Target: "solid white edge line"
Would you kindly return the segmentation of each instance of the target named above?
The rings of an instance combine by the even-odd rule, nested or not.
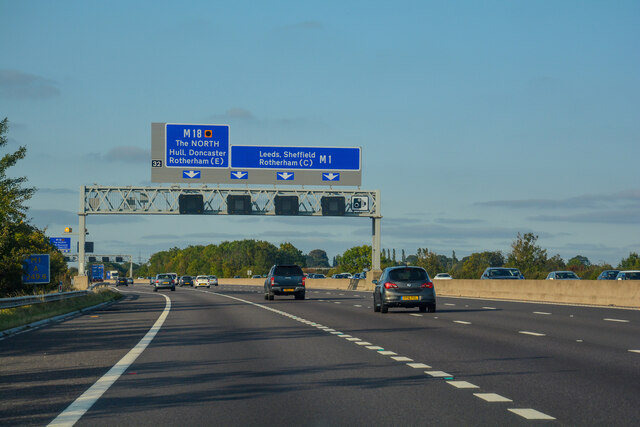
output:
[[[165,309],[148,332],[138,343],[138,344],[116,363],[112,368],[54,419],[48,426],[73,426],[113,384],[120,377],[148,346],[162,326],[166,319],[171,309],[171,299],[164,294],[160,294],[166,299],[166,304]]]
[[[635,353],[640,353],[640,350],[631,349],[627,351]]]

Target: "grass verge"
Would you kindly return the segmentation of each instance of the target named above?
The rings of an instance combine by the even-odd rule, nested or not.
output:
[[[123,297],[122,294],[107,289],[103,289],[88,295],[64,300],[5,309],[0,309],[0,331],[10,329],[45,319],[72,312],[109,301],[117,300]]]

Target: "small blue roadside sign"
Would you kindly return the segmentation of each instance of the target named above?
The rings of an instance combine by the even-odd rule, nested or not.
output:
[[[172,124],[166,123],[165,158],[165,167],[172,167],[187,168],[191,167],[204,168],[229,168],[229,125]]]
[[[71,238],[65,237],[50,237],[50,240],[51,244],[55,246],[60,252],[65,253],[70,253],[71,251]]]
[[[291,170],[361,171],[361,147],[293,147],[271,146],[254,146],[232,145],[231,150],[231,167],[241,169],[268,169]]]
[[[46,284],[50,282],[50,258],[49,254],[34,254],[27,256],[23,262],[23,275],[22,279],[24,284]]]

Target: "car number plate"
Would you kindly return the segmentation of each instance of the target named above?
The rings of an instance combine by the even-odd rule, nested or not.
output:
[[[291,288],[286,288],[282,290],[285,292],[292,292],[295,290]]]
[[[403,295],[402,300],[419,300],[419,296],[404,296]]]

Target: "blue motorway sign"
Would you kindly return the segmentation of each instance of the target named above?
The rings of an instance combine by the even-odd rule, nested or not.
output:
[[[22,279],[24,284],[46,284],[50,282],[50,258],[49,254],[34,254],[27,256],[23,262],[23,275]]]
[[[232,145],[231,150],[231,168],[238,169],[265,169],[296,170],[361,171],[361,147],[293,147],[271,146],[254,146]]]
[[[91,267],[91,278],[94,279],[104,279],[104,265],[102,264],[92,264]]]
[[[63,237],[50,237],[50,241],[52,245],[53,245],[61,252],[66,253],[70,253],[71,251],[71,238]]]
[[[165,167],[194,168],[229,168],[229,125],[172,124],[166,123],[165,158]]]

